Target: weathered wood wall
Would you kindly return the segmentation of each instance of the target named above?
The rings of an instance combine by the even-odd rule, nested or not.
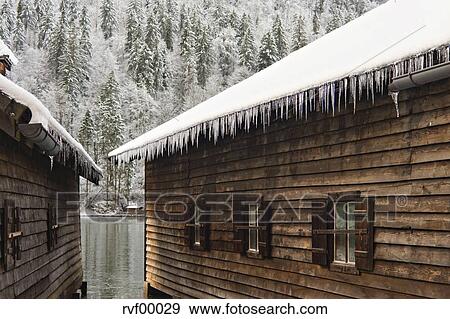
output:
[[[378,97],[375,104],[360,104],[355,115],[350,108],[334,117],[315,114],[306,122],[288,121],[274,123],[266,132],[257,129],[232,139],[227,138],[214,145],[205,143],[198,149],[191,149],[189,153],[156,160],[146,164],[147,219],[146,246],[146,281],[154,288],[176,297],[210,298],[214,297],[237,298],[247,297],[268,298],[416,298],[450,298],[450,80],[402,93],[400,97],[400,117],[396,118],[396,111],[392,100],[387,97]],[[212,225],[211,252],[192,251],[184,244],[184,225],[159,221],[155,218],[154,193],[175,192],[197,195],[203,192],[262,192],[266,200],[279,194],[279,204],[283,207],[284,199],[298,200],[306,193],[336,193],[350,191],[370,192],[377,195],[375,210],[375,255],[374,271],[353,275],[335,272],[311,263],[311,225],[309,211],[300,221],[285,215],[273,227],[272,252],[273,258],[269,260],[250,259],[232,251],[232,225]],[[407,204],[397,208],[395,218],[390,218],[394,208],[391,195],[408,194]],[[282,224],[283,219],[296,222]],[[182,209],[174,205],[173,212]]]
[[[16,266],[11,270],[5,273],[0,267],[0,298],[47,298],[68,297],[80,287],[82,278],[80,219],[77,204],[66,205],[67,196],[60,196],[57,204],[57,193],[79,192],[79,179],[73,170],[63,167],[55,162],[52,170],[49,158],[40,154],[21,143],[17,142],[0,130],[0,210],[3,206],[5,199],[14,200],[16,206],[21,208],[21,229],[23,233],[21,240],[21,260],[16,261]],[[49,204],[55,207],[58,205],[59,227],[57,231],[57,243],[53,250],[48,251],[47,242],[47,212]],[[77,199],[77,195],[72,195],[72,199]]]

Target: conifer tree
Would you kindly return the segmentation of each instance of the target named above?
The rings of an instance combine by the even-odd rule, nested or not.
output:
[[[323,12],[323,7],[321,4],[322,2],[320,1],[318,2],[317,2],[313,10],[313,22],[312,20],[313,26],[313,31],[314,35],[318,35],[320,33],[321,27],[321,16]]]
[[[295,51],[307,45],[308,43],[306,31],[305,24],[303,17],[299,15],[296,20],[292,37],[292,51]]]
[[[281,19],[279,15],[278,14],[273,24],[272,29],[273,38],[277,49],[278,54],[278,58],[280,59],[286,56],[288,52],[288,45],[285,32]]]
[[[49,43],[50,39],[54,26],[53,4],[50,0],[35,0],[35,10],[37,17],[37,22],[36,27],[38,35],[37,40],[37,47],[41,49],[43,48],[47,48]]]
[[[254,38],[251,28],[250,28],[244,33],[239,50],[240,64],[244,66],[249,70],[254,71],[255,69],[256,50]]]
[[[35,25],[36,21],[35,18],[33,5],[30,0],[19,0],[17,4],[17,19],[22,25],[25,32],[26,33],[29,29],[33,29]]]
[[[258,70],[262,70],[266,68],[274,63],[279,60],[279,57],[275,41],[274,40],[271,32],[267,32],[263,37],[261,41],[261,44],[259,52],[258,65]]]
[[[117,27],[117,15],[115,5],[113,0],[102,0],[102,4],[100,9],[101,27],[104,37],[106,40],[110,39],[113,35]]]
[[[210,35],[210,30],[206,25],[201,32],[198,38],[197,43],[197,73],[198,83],[202,88],[206,88],[206,84],[211,72],[211,67],[213,63],[212,46],[212,41]]]
[[[72,125],[74,117],[79,107],[79,98],[82,92],[83,82],[86,78],[85,67],[82,63],[82,58],[80,52],[78,33],[77,27],[74,24],[69,30],[67,41],[66,49],[59,58],[60,68],[60,72],[59,85],[64,93],[69,111],[68,118],[67,116],[68,123],[65,125],[70,128]]]
[[[14,43],[14,47],[16,51],[22,51],[24,48],[25,43],[26,39],[26,32],[25,27],[21,19],[17,19],[14,31],[14,40],[13,38]]]
[[[344,24],[344,19],[342,15],[343,10],[343,6],[340,1],[335,0],[331,3],[330,10],[331,18],[328,22],[326,28],[326,32],[328,33],[338,28]]]
[[[60,62],[61,58],[67,51],[67,34],[69,29],[66,8],[67,5],[65,0],[62,0],[59,10],[60,10],[60,14],[58,23],[53,30],[50,39],[49,52],[48,50],[49,58],[49,66],[52,72],[54,77],[59,78],[61,71]]]
[[[93,144],[95,140],[94,137],[95,133],[95,129],[94,120],[89,109],[88,109],[85,113],[79,129],[78,138],[80,142],[86,150],[88,152],[92,151],[93,149]]]
[[[218,60],[218,64],[223,80],[222,85],[227,86],[229,83],[229,79],[235,70],[237,62],[239,58],[238,54],[238,50],[236,42],[232,32],[230,29],[225,29],[219,37],[217,41]]]
[[[13,35],[15,28],[15,14],[13,5],[12,0],[5,0],[1,7],[0,13],[1,17],[0,24],[0,37],[5,43],[7,45],[12,47],[14,39]]]
[[[176,5],[173,0],[166,0],[166,9],[164,17],[162,23],[162,38],[164,41],[168,50],[173,51],[174,47],[174,36],[176,29],[176,25],[174,17],[176,13],[177,7],[176,9]]]
[[[151,9],[147,19],[146,31],[145,36],[145,41],[147,45],[151,50],[156,48],[159,42],[160,34],[159,26],[157,22],[154,14],[152,10]]]
[[[139,13],[141,9],[141,4],[139,0],[130,0],[127,10],[126,31],[126,38],[125,49],[129,54],[137,38],[142,38],[142,29],[141,23],[139,17]]]
[[[81,32],[80,41],[80,47],[84,62],[86,63],[91,57],[92,55],[92,46],[90,36],[90,20],[87,7],[83,6],[82,10],[81,10],[79,22]]]

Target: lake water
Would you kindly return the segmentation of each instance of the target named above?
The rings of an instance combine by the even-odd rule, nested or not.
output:
[[[143,298],[144,267],[144,218],[128,218],[119,222],[115,222],[107,218],[102,218],[95,221],[85,217],[81,219],[84,280],[88,282],[88,298],[99,298],[103,299],[118,298]]]

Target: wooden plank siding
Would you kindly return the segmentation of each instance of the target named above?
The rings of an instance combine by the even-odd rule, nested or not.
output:
[[[14,200],[16,206],[21,208],[21,214],[20,218],[23,235],[20,240],[21,246],[21,259],[16,261],[14,268],[4,272],[0,267],[0,298],[56,298],[69,297],[80,287],[82,279],[81,244],[81,234],[79,210],[78,204],[66,205],[67,196],[61,196],[56,193],[76,193],[72,197],[77,200],[79,190],[79,177],[72,169],[64,167],[56,162],[51,166],[50,159],[25,145],[16,141],[0,130],[0,208],[3,208],[4,199]],[[47,245],[47,213],[49,205],[58,206],[58,217],[57,244],[50,252]]]
[[[450,81],[446,80],[400,94],[398,118],[392,99],[378,96],[375,103],[360,103],[354,115],[351,107],[334,116],[315,113],[306,121],[291,120],[274,122],[265,130],[255,127],[249,132],[239,132],[235,139],[225,138],[215,144],[203,140],[198,148],[192,148],[186,153],[160,158],[146,163],[146,280],[152,287],[173,296],[183,298],[398,298],[450,298]],[[184,240],[184,224],[159,220],[155,214],[164,208],[166,203],[154,203],[160,193],[185,193],[196,196],[204,192],[257,192],[263,194],[265,199],[273,199],[278,208],[273,227],[272,259],[259,260],[242,256],[233,250],[233,230],[231,224],[213,224],[211,230],[211,251],[205,252],[190,250]],[[375,196],[374,271],[354,275],[330,271],[327,267],[312,264],[311,209],[300,206],[300,200],[307,194],[341,193],[351,191],[359,191]],[[183,206],[179,204],[167,204],[171,212],[183,212]]]

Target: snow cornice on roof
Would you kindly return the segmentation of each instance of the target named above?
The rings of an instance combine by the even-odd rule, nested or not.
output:
[[[159,156],[168,155],[187,150],[189,146],[197,146],[200,136],[205,136],[215,143],[220,137],[233,136],[241,129],[249,130],[253,126],[269,126],[273,112],[280,118],[287,119],[291,111],[298,119],[307,119],[310,113],[319,111],[333,115],[349,104],[356,110],[358,101],[363,98],[374,100],[377,94],[388,94],[387,88],[393,78],[449,61],[450,28],[445,28],[450,18],[450,0],[392,0],[375,9],[295,52],[264,70],[243,81],[111,152],[108,156],[115,162],[121,164],[137,159],[151,160]]]
[[[4,76],[0,76],[0,94],[4,95],[16,103],[28,108],[31,114],[31,118],[28,124],[40,123],[47,132],[60,144],[61,152],[54,158],[64,165],[70,165],[82,176],[97,184],[102,175],[102,170],[96,164],[79,142],[74,139],[52,116],[48,109],[32,94],[8,79]]]

